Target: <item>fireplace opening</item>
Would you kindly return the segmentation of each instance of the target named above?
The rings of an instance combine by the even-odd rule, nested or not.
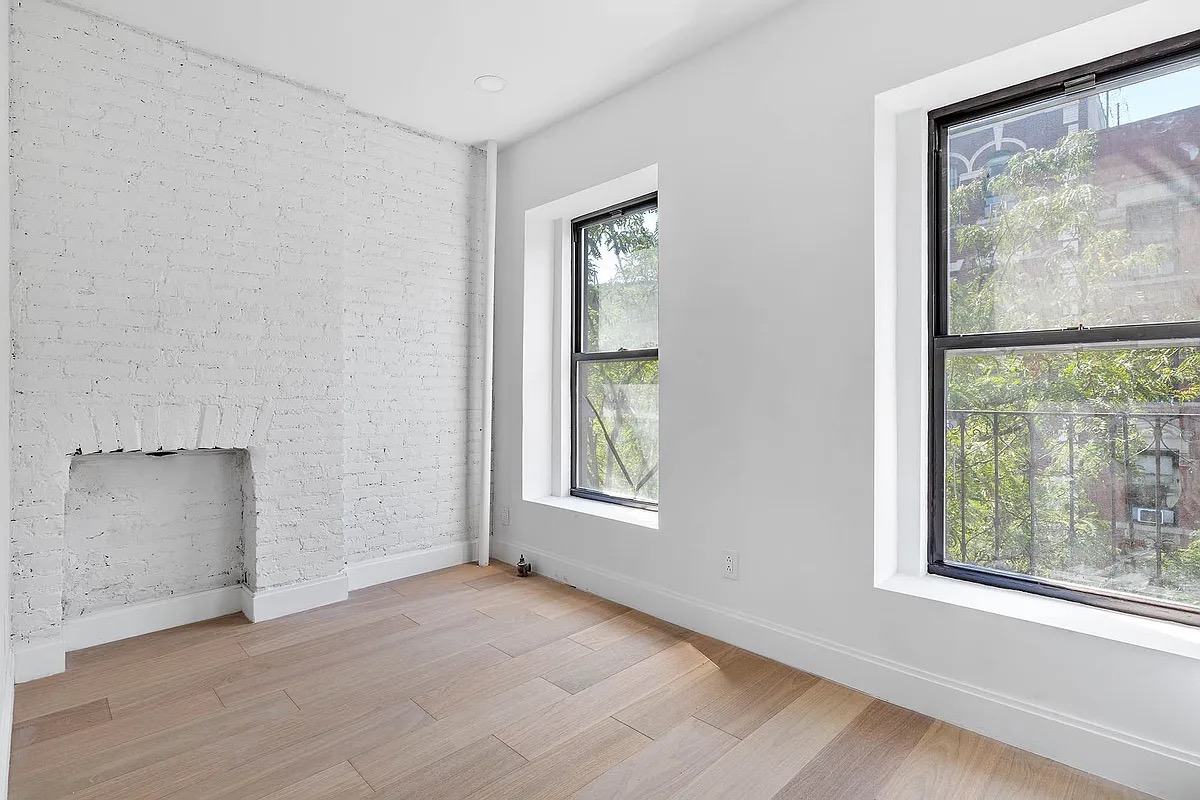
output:
[[[64,619],[70,620],[117,608],[241,584],[245,578],[246,531],[255,507],[248,451],[209,449],[199,450],[112,453],[76,456],[70,461],[65,523]]]

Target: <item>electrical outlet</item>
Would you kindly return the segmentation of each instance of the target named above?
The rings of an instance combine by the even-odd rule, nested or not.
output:
[[[737,551],[727,550],[722,551],[722,576],[727,579],[734,580],[738,579],[739,559]]]
[[[508,506],[502,506],[499,510],[499,521],[502,526],[510,526],[510,510]]]

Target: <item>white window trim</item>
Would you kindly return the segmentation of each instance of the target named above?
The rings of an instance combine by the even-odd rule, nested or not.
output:
[[[525,215],[522,375],[522,500],[574,513],[581,513],[650,529],[658,529],[659,512],[571,496],[571,420],[570,373],[572,350],[572,283],[571,220],[591,212],[659,191],[657,165],[652,165],[528,210]]]
[[[929,575],[925,567],[929,530],[927,515],[928,370],[926,316],[927,299],[928,113],[937,108],[1200,29],[1200,6],[1188,0],[1153,0],[875,96],[875,333],[874,584],[877,588],[1200,660],[1200,628],[1143,618],[1036,595]]]
[[[543,506],[560,509],[575,513],[579,513],[655,530],[659,529],[658,520],[659,515],[656,511],[631,507],[567,495],[569,496],[550,496],[534,499],[533,502]]]

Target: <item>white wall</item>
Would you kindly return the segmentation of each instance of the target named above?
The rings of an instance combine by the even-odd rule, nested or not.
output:
[[[65,551],[64,510],[70,454],[142,449],[245,448],[250,454],[254,502],[245,540],[246,584],[257,594],[309,583],[330,587],[317,603],[345,595],[347,563],[419,553],[421,569],[446,565],[426,557],[440,543],[453,564],[469,558],[472,471],[478,463],[479,396],[467,390],[478,365],[482,154],[477,148],[427,136],[348,108],[344,98],[291,82],[55,2],[23,0],[13,8],[12,87],[13,176],[13,521],[14,633],[48,670],[61,663]]]
[[[1194,659],[874,589],[872,497],[873,403],[873,105],[876,94],[1126,6],[1126,0],[1014,1],[1001,7],[957,2],[880,3],[863,0],[807,0],[709,52],[502,152],[499,185],[496,506],[511,506],[511,527],[497,527],[494,548],[501,557],[532,556],[543,571],[927,713],[1165,796],[1183,797],[1200,783],[1200,706]],[[660,176],[661,511],[658,531],[522,500],[522,318],[525,211],[655,163]],[[720,578],[720,550],[740,550],[740,581]]]
[[[15,8],[13,31],[13,331],[15,633],[27,641],[54,636],[62,621],[63,509],[69,453],[206,446],[247,447],[252,456],[258,514],[255,535],[248,538],[248,584],[256,589],[335,575],[345,563],[341,537],[341,344],[342,174],[344,103],[333,97],[267,76],[59,5],[33,0]]]
[[[345,361],[344,520],[347,560],[350,564],[475,537],[477,504],[472,502],[480,455],[481,288],[484,154],[479,150],[423,135],[373,116],[352,113],[347,116],[346,225],[343,332]]]

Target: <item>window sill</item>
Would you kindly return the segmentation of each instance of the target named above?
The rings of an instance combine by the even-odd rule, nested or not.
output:
[[[574,497],[548,496],[531,500],[531,502],[541,505],[606,519],[655,530],[659,528],[659,512]]]
[[[951,578],[926,574],[920,576],[898,573],[877,584],[877,588],[1066,630],[1156,651],[1200,660],[1200,628],[1145,618],[1017,591],[975,584]]]

